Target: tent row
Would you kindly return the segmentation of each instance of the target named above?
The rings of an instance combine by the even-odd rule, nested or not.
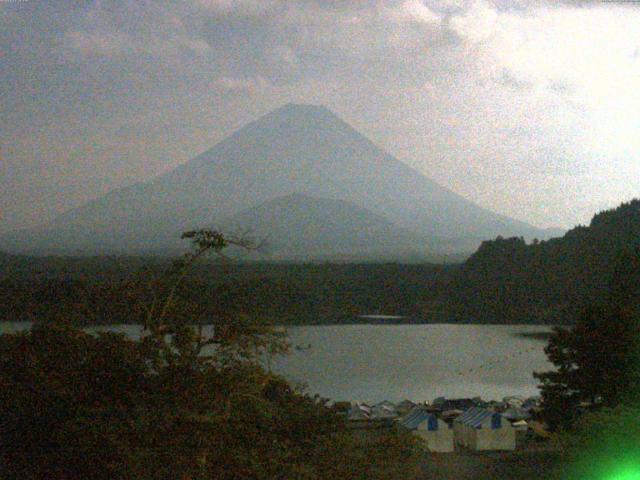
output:
[[[469,409],[449,424],[445,422],[435,414],[421,407],[417,407],[399,421],[399,425],[422,438],[430,451],[441,453],[452,452],[456,448],[476,451],[491,450],[514,450],[516,441],[516,430],[502,414],[485,409],[474,407]]]

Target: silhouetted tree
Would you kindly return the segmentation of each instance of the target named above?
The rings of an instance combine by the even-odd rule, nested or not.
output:
[[[369,445],[360,445],[339,416],[321,400],[297,393],[283,379],[261,367],[262,355],[286,350],[282,337],[269,326],[247,318],[223,318],[207,329],[190,320],[190,303],[182,301],[181,286],[187,270],[208,251],[219,253],[231,243],[218,233],[203,230],[184,234],[196,247],[173,269],[172,280],[145,310],[145,329],[139,341],[114,333],[90,334],[63,323],[36,323],[31,330],[13,335],[0,335],[0,476],[1,480],[161,479],[257,479],[410,478],[414,470],[414,442],[395,431],[378,437]]]
[[[551,428],[569,427],[582,408],[592,410],[605,406],[613,407],[626,400],[633,399],[640,393],[640,300],[637,280],[640,272],[640,249],[621,251],[610,286],[610,296],[605,306],[587,308],[572,329],[557,328],[545,350],[549,360],[557,367],[555,371],[533,374],[541,381],[544,415]]]

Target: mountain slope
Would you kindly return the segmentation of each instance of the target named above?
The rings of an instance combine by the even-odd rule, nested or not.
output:
[[[223,231],[238,232],[249,230],[255,237],[267,240],[267,251],[269,256],[277,258],[322,258],[350,256],[377,258],[382,257],[386,258],[413,255],[424,255],[428,253],[428,240],[412,232],[396,226],[382,217],[346,201],[329,199],[322,199],[300,194],[294,194],[277,198],[253,208],[245,210],[222,222],[220,227]]]
[[[488,211],[440,186],[383,151],[324,107],[304,105],[286,105],[249,124],[201,155],[168,173],[148,182],[117,190],[60,216],[44,229],[39,231],[16,233],[3,237],[0,247],[12,251],[55,250],[74,250],[95,252],[157,250],[176,247],[174,240],[182,230],[201,226],[212,219],[222,219],[275,198],[301,192],[315,197],[344,200],[369,210],[402,228],[414,231],[421,236],[483,239],[503,235],[544,236],[545,232],[529,225]]]

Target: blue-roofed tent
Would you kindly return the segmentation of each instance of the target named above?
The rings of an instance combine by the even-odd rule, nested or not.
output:
[[[400,419],[400,424],[404,427],[409,430],[415,430],[422,422],[429,421],[432,417],[435,418],[435,416],[424,409],[418,407],[413,409],[405,416]]]
[[[425,441],[428,449],[433,452],[450,452],[454,451],[453,431],[446,422],[440,419],[434,414],[421,407],[416,407],[399,420],[399,425],[419,436]]]
[[[454,420],[454,438],[457,446],[477,451],[482,450],[515,450],[515,430],[511,425],[501,414],[485,409],[475,407],[468,410],[463,414]]]

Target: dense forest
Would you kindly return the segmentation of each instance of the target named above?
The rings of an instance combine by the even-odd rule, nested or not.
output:
[[[429,287],[449,275],[454,266],[383,264],[310,264],[209,262],[195,267],[181,287],[181,296],[199,307],[199,315],[203,318],[220,315],[245,314],[279,323],[296,324],[325,323],[349,323],[363,321],[358,315],[388,313],[407,316],[407,321],[423,322],[423,313],[434,298],[434,290]],[[132,321],[131,303],[146,303],[165,288],[166,272],[171,269],[171,261],[155,258],[128,258],[106,257],[65,259],[54,257],[36,259],[12,257],[5,257],[1,267],[0,292],[0,318],[13,321],[40,319],[74,318],[74,322],[99,324]]]
[[[468,260],[458,265],[379,263],[357,264],[311,263],[307,264],[209,261],[195,267],[181,287],[181,295],[197,308],[197,316],[203,321],[218,315],[243,314],[260,317],[276,323],[298,324],[363,322],[359,315],[389,314],[406,316],[403,322],[544,323],[573,324],[583,305],[603,301],[615,276],[626,270],[640,244],[640,199],[614,209],[596,214],[589,226],[578,226],[560,238],[527,244],[522,238],[499,238],[484,242]],[[75,323],[113,323],[134,321],[145,312],[131,308],[132,302],[143,305],[165,290],[165,273],[171,269],[171,260],[158,257],[27,257],[2,254],[0,258],[0,318],[13,321],[70,319]],[[636,270],[626,273],[631,282],[640,283]]]
[[[623,275],[631,284],[640,285],[640,270],[631,268],[640,246],[640,200],[633,200],[612,210],[601,212],[594,216],[589,226],[578,226],[559,238],[528,244],[521,238],[498,239],[486,242],[455,272],[447,289],[451,308],[446,312],[450,320],[489,319],[501,323],[573,323],[585,305],[602,303],[606,300],[611,284]]]

